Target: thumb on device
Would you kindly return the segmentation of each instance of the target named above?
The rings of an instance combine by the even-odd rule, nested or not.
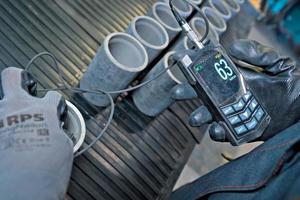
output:
[[[175,100],[186,100],[193,99],[197,98],[198,95],[197,94],[190,84],[186,83],[178,85],[177,85],[172,89],[171,93],[171,98],[173,98]]]
[[[213,119],[211,114],[205,106],[201,106],[191,114],[189,118],[189,122],[190,126],[195,127],[203,127],[207,125],[212,122]],[[212,140],[219,142],[223,142],[227,141],[226,136],[226,131],[219,123],[215,122],[213,122],[209,127],[209,133]]]

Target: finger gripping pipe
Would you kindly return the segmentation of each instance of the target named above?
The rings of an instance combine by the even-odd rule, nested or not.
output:
[[[224,1],[228,7],[231,11],[231,12],[236,13],[238,13],[240,11],[240,7],[239,3],[235,0],[224,0]]]

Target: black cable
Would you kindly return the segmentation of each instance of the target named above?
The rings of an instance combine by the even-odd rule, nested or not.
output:
[[[169,3],[170,8],[176,20],[179,24],[181,26],[182,26],[188,22],[179,14],[179,13],[176,9],[176,7],[174,7],[173,2],[173,0],[170,0]]]
[[[195,9],[200,15],[203,19],[205,23],[205,32],[203,36],[199,40],[200,42],[204,42],[204,41],[208,36],[210,28],[208,19],[206,17],[202,10],[196,5],[189,0],[183,0],[185,1]],[[169,2],[171,10],[180,26],[182,26],[183,23],[187,23],[185,19],[181,16],[180,15],[174,6],[172,2],[174,1],[172,0],[169,1]]]
[[[203,19],[205,23],[205,32],[201,39],[200,38],[200,42],[204,42],[204,41],[208,36],[210,29],[210,27],[209,22],[207,18],[201,9],[196,5],[189,0],[184,0],[186,1],[198,12]]]
[[[142,83],[133,87],[128,88],[123,90],[113,91],[109,91],[109,92],[101,90],[88,90],[77,88],[69,87],[64,80],[62,71],[58,64],[56,57],[52,54],[48,52],[42,52],[33,57],[28,63],[25,68],[25,72],[26,70],[30,74],[29,70],[33,63],[39,58],[43,56],[47,56],[51,57],[54,62],[56,68],[58,72],[60,81],[61,81],[61,85],[57,88],[41,89],[36,90],[38,91],[42,91],[46,92],[51,91],[69,91],[82,94],[87,93],[101,95],[105,95],[109,98],[111,106],[111,109],[108,121],[102,130],[96,138],[89,144],[81,150],[77,152],[74,156],[76,157],[81,155],[90,149],[104,134],[112,122],[115,109],[115,104],[111,95],[114,94],[118,94],[135,90],[144,86],[155,80],[165,73],[175,65],[173,65],[169,66],[165,69],[149,80]],[[86,113],[91,119],[94,119],[90,114]],[[32,73],[31,75],[37,80],[38,80]]]
[[[85,93],[102,94],[104,94],[103,93],[109,97],[110,103],[111,105],[110,114],[106,124],[104,127],[95,139],[85,147],[81,150],[77,152],[74,156],[77,157],[81,155],[87,151],[102,137],[109,127],[112,122],[115,111],[115,105],[113,99],[111,95],[103,91],[99,90],[98,92],[96,91],[84,90],[76,88],[72,92]],[[92,116],[88,115],[93,121],[94,121],[94,118]],[[100,127],[97,123],[96,124]]]
[[[62,85],[62,86],[67,87],[67,85],[63,78],[63,74],[61,69],[60,68],[57,60],[55,56],[49,52],[42,52],[38,54],[33,57],[28,63],[24,69],[25,71],[29,72],[29,70],[32,65],[37,59],[42,57],[43,56],[48,56],[53,60],[54,64],[59,76],[60,81]]]
[[[174,64],[175,65],[171,65],[166,68],[150,79],[135,86],[127,88],[127,89],[112,91],[107,91],[109,92],[102,91],[102,93],[106,93],[111,95],[112,94],[121,94],[121,93],[133,91],[142,87],[143,87],[151,82],[155,80],[161,76],[173,67],[176,65]],[[58,87],[58,88],[40,89],[36,90],[39,92],[57,91],[70,90],[80,90],[78,89],[80,88],[64,87]],[[88,93],[92,92],[92,90],[86,91],[82,89],[80,89],[83,93]]]
[[[29,70],[33,63],[39,58],[43,56],[49,56],[53,61],[55,65],[56,70],[58,71],[59,77],[60,80],[62,85],[58,88],[50,89],[43,90],[46,91],[62,91],[66,90],[71,91],[75,93],[84,93],[99,94],[108,96],[111,105],[111,109],[109,117],[107,123],[97,137],[89,144],[81,150],[77,152],[76,152],[74,156],[76,157],[81,155],[91,148],[104,134],[112,122],[115,109],[115,105],[112,96],[108,93],[104,91],[100,90],[93,91],[91,90],[85,90],[78,88],[74,88],[68,87],[63,78],[63,74],[61,69],[58,64],[56,57],[52,54],[48,52],[43,52],[38,54],[31,59],[26,66],[24,70],[30,73]],[[38,80],[32,73],[31,75],[37,80]],[[92,118],[92,116],[88,114],[89,117]]]

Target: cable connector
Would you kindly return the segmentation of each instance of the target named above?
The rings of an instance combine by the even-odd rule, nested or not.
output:
[[[181,26],[183,30],[187,36],[196,46],[197,47],[200,49],[203,49],[204,47],[204,45],[200,42],[198,37],[194,31],[192,29],[188,23],[185,23],[185,24]]]
[[[203,49],[204,47],[204,46],[200,41],[198,37],[194,31],[192,29],[185,19],[181,16],[173,5],[173,3],[172,5],[173,0],[169,0],[170,8],[175,18],[178,23],[189,39],[191,41],[195,44],[194,45],[200,49]],[[190,4],[190,3],[188,0],[187,2]]]
[[[173,3],[172,5],[173,0],[169,0],[169,5],[172,12],[176,20],[179,24],[181,26],[183,26],[186,22],[186,21],[179,13],[173,5]]]

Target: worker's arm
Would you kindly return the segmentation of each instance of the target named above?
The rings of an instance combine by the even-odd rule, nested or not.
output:
[[[73,157],[73,148],[72,141],[67,137],[62,128],[60,119],[61,115],[61,109],[65,101],[60,94],[55,92],[50,92],[43,98],[32,97],[25,89],[26,85],[24,79],[26,75],[22,70],[15,68],[7,68],[1,74],[2,86],[4,97],[0,102],[0,193],[1,199],[10,200],[31,200],[35,199],[52,200],[59,200],[63,198],[67,188],[71,172]]]
[[[300,199],[300,192],[299,188],[300,184],[300,123],[298,122],[300,118],[300,70],[295,63],[291,59],[282,57],[275,51],[252,41],[238,41],[231,47],[230,52],[231,56],[238,60],[248,63],[249,69],[240,68],[251,87],[253,92],[258,97],[265,107],[272,118],[270,125],[261,139],[264,143],[249,153],[228,163],[191,183],[184,186],[175,191],[170,198],[174,200],[215,199],[229,200],[236,199],[248,200],[259,199]],[[208,122],[212,117],[206,108],[202,106],[191,115],[190,123],[194,126],[201,126]],[[210,134],[213,139],[220,141],[226,141],[225,130],[217,122],[213,122],[210,130]],[[251,64],[258,67],[250,67]]]

